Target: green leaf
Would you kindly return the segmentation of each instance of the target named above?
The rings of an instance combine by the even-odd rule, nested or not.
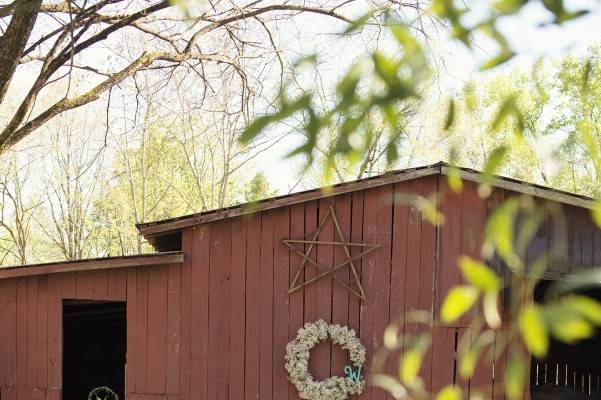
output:
[[[583,90],[588,90],[589,86],[589,83],[593,66],[593,62],[592,58],[589,57],[586,61],[585,65],[583,69],[582,78],[582,86]]]
[[[401,358],[401,363],[400,367],[401,375],[401,381],[405,384],[411,384],[415,379],[419,373],[423,360],[423,353],[420,348],[415,347],[406,351]]]
[[[530,304],[521,311],[519,318],[519,326],[522,337],[526,346],[533,355],[540,358],[546,355],[549,345],[549,339],[548,332],[542,312],[536,304]]]
[[[391,376],[379,373],[370,373],[371,382],[374,387],[378,387],[383,389],[392,394],[398,398],[403,398],[407,396],[407,391],[403,385],[398,380]]]
[[[514,353],[509,359],[506,370],[505,391],[509,400],[521,400],[523,395],[524,385],[524,379],[526,371],[524,360],[520,353]]]
[[[389,28],[397,43],[404,47],[405,52],[415,56],[415,51],[421,52],[421,48],[419,44],[414,37],[410,32],[407,26],[397,21],[389,21],[390,25]]]
[[[448,170],[447,178],[449,186],[454,193],[459,193],[462,191],[463,187],[463,182],[461,178],[461,174],[459,168],[458,168],[454,166],[450,166]]]
[[[498,109],[494,119],[491,126],[491,130],[495,132],[499,131],[502,126],[510,116],[516,116],[519,112],[517,101],[517,94],[512,94],[504,99]]]
[[[564,23],[583,16],[589,14],[590,10],[578,10],[580,11],[572,12],[565,12],[560,15],[556,18],[555,22],[560,25]]]
[[[598,301],[591,297],[583,295],[577,295],[573,294],[575,295],[570,295],[563,298],[562,301],[566,306],[574,310],[586,318],[590,321],[597,325],[601,325],[601,302]]]
[[[472,377],[480,356],[481,346],[471,346],[467,352],[460,354],[459,367],[459,375],[464,379],[469,380],[470,377]]]
[[[377,52],[372,55],[376,72],[382,79],[386,85],[391,86],[399,79],[397,74],[399,67],[399,63],[379,52]]]
[[[495,248],[502,259],[513,269],[519,267],[519,259],[516,258],[513,247],[514,231],[514,220],[519,208],[519,199],[514,196],[503,203],[493,212],[488,221],[485,228],[485,248],[487,248],[487,257],[491,257]]]
[[[435,226],[443,225],[444,221],[444,214],[437,209],[436,201],[435,197],[434,199],[426,198],[418,195],[415,201],[417,207],[421,212],[424,220]]]
[[[461,345],[458,351],[459,362],[458,367],[459,373],[462,378],[467,380],[472,377],[480,359],[481,359],[484,351],[487,347],[493,345],[495,338],[493,330],[483,331],[477,334],[477,330],[473,330],[470,332],[466,332],[465,335],[471,335],[471,337],[463,337],[462,340],[467,339],[471,339],[471,343],[467,349],[462,346]]]
[[[442,128],[446,131],[448,131],[452,126],[454,122],[455,118],[455,107],[456,109],[455,101],[452,97],[449,101],[448,109],[444,127]]]
[[[252,140],[262,131],[273,121],[273,116],[263,116],[256,119],[244,129],[239,139],[240,143],[247,144]]]
[[[352,21],[343,33],[348,34],[353,33],[361,29],[366,25],[369,20],[373,15],[373,11],[371,11],[367,13]]]
[[[563,14],[565,11],[563,3],[563,0],[542,0],[543,5],[551,12],[557,16]]]
[[[436,400],[462,400],[463,398],[463,394],[461,388],[457,386],[452,385],[448,385],[439,392],[436,398]]]
[[[557,339],[563,342],[570,344],[591,337],[594,332],[593,326],[585,319],[578,315],[572,315],[566,314],[564,309],[562,313],[561,311],[549,312],[547,315],[550,322],[552,335]]]
[[[274,116],[279,120],[283,120],[291,116],[297,112],[302,110],[310,105],[311,99],[309,95],[303,95],[297,99],[292,102],[283,102],[281,106],[279,111]]]
[[[485,71],[496,67],[508,61],[517,54],[512,51],[506,50],[508,51],[503,51],[496,56],[490,59],[483,64],[480,68],[481,71]]]
[[[386,157],[387,165],[392,165],[394,161],[396,161],[398,157],[398,150],[397,145],[398,144],[393,141],[391,141],[387,143],[386,148]]]
[[[585,271],[580,272],[574,275],[572,280],[556,281],[548,288],[549,294],[556,297],[562,295],[571,294],[579,291],[598,287],[598,282],[601,282],[601,268],[595,266],[595,268]]]
[[[442,18],[444,18],[451,23],[453,36],[458,39],[469,48],[471,48],[471,43],[469,39],[470,30],[463,26],[461,20],[461,16],[467,11],[464,9],[460,9],[455,6],[455,2],[448,0],[433,0],[431,8],[432,12]]]
[[[598,227],[601,227],[601,199],[597,199],[596,201],[595,199],[594,207],[590,210],[593,220]]]
[[[578,121],[576,125],[576,131],[580,134],[579,138],[589,154],[588,154],[595,168],[595,172],[600,173],[601,171],[601,157],[599,151],[599,144],[597,134],[596,132],[598,128],[596,124],[591,121],[587,119],[583,119]]]
[[[543,0],[542,2],[545,7],[546,8],[555,15],[555,23],[560,24],[582,16],[588,13],[587,9],[574,12],[568,12],[565,8],[563,0]]]
[[[240,136],[239,141],[244,144],[247,144],[266,128],[269,124],[286,119],[302,109],[309,107],[311,99],[309,95],[303,95],[292,102],[282,101],[279,110],[273,114],[260,117],[256,119],[250,124],[245,129]]]
[[[294,68],[298,68],[307,65],[314,65],[317,61],[317,55],[315,54],[305,56],[301,57],[294,62],[293,65]]]
[[[484,292],[497,292],[501,286],[501,281],[497,275],[488,267],[480,262],[471,258],[471,257],[463,255],[459,258],[458,263],[464,277],[466,281],[475,286]]]
[[[516,13],[520,11],[523,5],[525,4],[527,0],[499,0],[494,4],[494,8],[501,13],[507,15]]]
[[[450,290],[443,303],[441,310],[441,320],[446,323],[450,323],[456,320],[466,313],[475,303],[477,301],[479,293],[478,289],[472,286],[455,286]]]
[[[336,87],[336,91],[340,96],[342,98],[342,102],[354,99],[354,93],[361,78],[362,70],[362,66],[358,63],[353,65],[347,73],[338,83]],[[342,109],[346,109],[344,104]]]
[[[499,146],[493,150],[486,160],[483,170],[480,174],[479,178],[481,183],[480,187],[478,189],[479,194],[481,198],[486,198],[490,195],[492,191],[491,186],[494,179],[494,175],[502,163],[508,150],[507,146]]]
[[[542,278],[543,274],[547,270],[549,263],[549,258],[550,260],[549,254],[542,254],[532,262],[529,262],[529,268],[527,272],[528,278],[537,281]]]
[[[508,147],[503,145],[494,149],[491,153],[486,160],[481,176],[480,177],[482,183],[491,184],[493,176],[501,165],[508,151]]]
[[[518,236],[516,240],[516,245],[518,253],[521,254],[526,250],[537,233],[546,216],[545,211],[541,208],[535,208],[535,210],[526,217],[522,222]]]

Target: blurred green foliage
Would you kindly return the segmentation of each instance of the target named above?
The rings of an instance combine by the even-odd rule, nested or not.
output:
[[[457,262],[465,283],[449,290],[435,323],[449,324],[461,318],[469,318],[476,333],[460,339],[457,370],[462,378],[470,378],[482,357],[494,358],[499,352],[494,349],[496,337],[503,331],[504,342],[495,345],[506,349],[509,356],[505,378],[505,393],[509,400],[522,399],[530,355],[545,357],[552,339],[568,343],[590,337],[601,323],[601,303],[578,293],[579,285],[572,283],[569,291],[551,290],[556,295],[534,302],[534,289],[541,280],[555,254],[565,249],[565,236],[559,235],[551,245],[552,253],[527,262],[524,257],[527,248],[544,221],[549,221],[558,232],[566,229],[561,211],[551,205],[543,206],[526,197],[514,197],[506,200],[493,211],[485,227],[482,260],[461,256]],[[335,128],[338,134],[326,153],[325,174],[330,175],[337,157],[344,157],[353,164],[366,157],[375,134],[367,123],[370,115],[377,114],[386,122],[389,134],[385,143],[387,163],[392,164],[398,157],[399,136],[397,107],[407,101],[419,99],[421,90],[431,77],[429,62],[422,44],[407,22],[392,18],[386,10],[364,15],[348,27],[347,33],[357,30],[374,19],[386,26],[399,49],[390,53],[378,50],[353,64],[336,86],[337,100],[325,109],[316,106],[315,93],[307,90],[290,99],[283,88],[278,108],[274,113],[258,118],[246,128],[241,140],[248,141],[256,137],[268,126],[300,114],[307,123],[302,127],[306,140],[289,155],[305,155],[308,165],[312,163],[320,134]],[[599,67],[596,55],[585,62],[568,57],[558,68],[552,83],[543,86],[539,63],[530,77],[523,77],[506,87],[530,88],[528,97],[518,90],[504,90],[488,97],[487,107],[493,110],[484,134],[493,139],[510,131],[511,138],[498,141],[491,140],[492,145],[483,160],[479,194],[484,197],[489,196],[494,175],[533,133],[544,135],[559,128],[568,130],[568,139],[561,151],[588,157],[597,176],[601,170],[601,125],[596,124],[601,100],[601,80],[594,73]],[[500,20],[518,14],[527,4],[538,3],[553,16],[548,24],[559,25],[587,14],[587,9],[572,11],[560,0],[496,0],[475,16],[464,2],[449,0],[432,0],[428,13],[449,26],[452,37],[471,49],[476,35],[486,37],[497,45],[497,53],[481,65],[482,70],[492,69],[507,62],[516,54],[503,34],[497,27]],[[432,318],[419,314],[405,316],[386,330],[383,347],[374,358],[373,384],[385,388],[396,398],[430,398],[419,376],[420,368],[431,341]],[[462,126],[459,118],[468,118],[483,106],[473,83],[467,83],[459,100],[449,99],[442,128],[447,132]],[[554,116],[543,133],[539,131],[540,109],[551,101],[546,86],[563,93],[558,102],[564,105],[565,111]],[[455,400],[464,398],[462,390],[450,383],[436,395],[436,399]],[[382,372],[385,360],[400,350],[398,377]],[[500,259],[509,272],[509,279],[502,280],[488,264],[496,257]],[[463,189],[459,169],[450,169],[449,186],[458,193]],[[438,225],[443,222],[434,202],[426,203],[432,217],[426,219]],[[511,298],[502,319],[498,307],[501,292],[509,293]],[[427,326],[410,335],[400,328],[400,324],[417,324]],[[601,223],[601,202],[592,214],[597,223]],[[461,152],[456,148],[450,148],[451,160]],[[478,393],[481,388],[471,388],[469,393]]]

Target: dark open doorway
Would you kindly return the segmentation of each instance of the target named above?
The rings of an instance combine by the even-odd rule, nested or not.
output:
[[[531,396],[532,400],[561,399],[601,399],[601,365],[599,361],[601,357],[601,332],[598,331],[593,337],[570,345],[552,339],[547,356],[543,359],[532,358],[530,376]],[[550,281],[541,281],[535,289],[535,300],[540,301],[551,283]],[[601,288],[597,288],[584,291],[581,293],[601,301]]]
[[[64,300],[63,308],[63,400],[85,400],[92,389],[103,386],[109,387],[118,395],[121,400],[125,399],[126,321],[126,311],[125,302],[107,302],[72,300]]]

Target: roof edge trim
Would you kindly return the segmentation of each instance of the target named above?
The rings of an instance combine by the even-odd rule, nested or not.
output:
[[[374,177],[340,184],[324,188],[320,188],[265,200],[255,203],[239,205],[224,209],[167,220],[137,225],[140,234],[146,237],[156,236],[171,231],[178,230],[188,227],[225,218],[229,218],[244,215],[276,208],[343,194],[351,192],[424,177],[441,173],[441,162],[433,165],[388,173]]]
[[[528,183],[508,177],[494,176],[492,181],[491,186],[533,196],[539,198],[571,205],[584,208],[590,209],[594,208],[595,200],[586,196],[576,194],[546,187],[536,184]],[[478,171],[459,168],[460,177],[464,180],[475,182],[481,182],[481,177]],[[444,175],[449,175],[451,167],[442,165],[441,172]]]
[[[276,208],[324,198],[399,182],[411,180],[433,175],[443,175],[448,176],[451,172],[455,173],[459,171],[461,178],[468,181],[481,182],[481,171],[471,169],[463,167],[453,167],[443,161],[435,164],[407,169],[394,171],[377,176],[339,184],[330,187],[314,189],[302,192],[266,199],[256,203],[238,205],[227,208],[208,211],[159,221],[137,224],[138,231],[143,237],[150,238],[160,236],[189,227],[222,219],[235,217]],[[495,175],[492,180],[491,186],[544,199],[589,209],[594,207],[595,202],[593,198],[511,178]]]
[[[150,266],[182,263],[185,256],[184,252],[178,251],[173,252],[155,253],[130,256],[112,257],[79,260],[58,262],[20,266],[0,268],[0,279],[14,278],[18,277],[42,275],[58,273],[120,268],[140,266]]]

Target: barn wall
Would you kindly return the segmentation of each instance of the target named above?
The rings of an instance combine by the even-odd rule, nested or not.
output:
[[[190,287],[181,289],[192,293],[190,297],[182,297],[182,330],[190,329],[190,338],[182,334],[180,393],[181,399],[298,399],[295,388],[287,382],[284,364],[285,347],[304,323],[320,319],[349,326],[356,331],[367,349],[369,366],[374,352],[381,344],[383,332],[390,321],[410,310],[417,309],[438,312],[449,287],[462,282],[455,263],[461,253],[478,258],[482,242],[481,234],[492,209],[514,193],[497,188],[486,201],[479,198],[475,184],[464,181],[464,191],[458,195],[451,191],[444,177],[432,176],[261,212],[251,217],[242,217],[204,224],[183,231],[184,251],[191,255],[184,264],[182,279]],[[315,231],[319,221],[331,205],[335,208],[345,236],[355,243],[378,243],[380,248],[360,261],[361,279],[367,294],[367,301],[361,301],[347,290],[328,279],[322,279],[288,296],[287,289],[302,259],[282,246],[281,239],[307,237]],[[489,362],[481,361],[472,380],[462,381],[457,372],[455,357],[458,339],[473,332],[468,317],[450,326],[443,326],[435,321],[432,350],[426,355],[421,373],[426,385],[435,391],[455,381],[468,391],[478,389],[490,398],[502,399],[506,355],[501,353],[495,369]],[[588,217],[588,211],[565,205],[570,249],[563,262],[554,264],[554,269],[574,270],[601,257],[601,236]],[[322,343],[311,354],[311,372],[316,379],[342,373],[347,354]],[[439,230],[423,220],[420,211],[406,205],[406,195],[438,196],[447,221]],[[542,228],[525,255],[529,261],[549,248],[552,232],[547,225]],[[321,245],[312,255],[326,265],[344,260],[342,249]],[[368,386],[359,399],[387,399],[383,391]],[[334,225],[327,224],[319,240],[334,240]],[[349,269],[341,269],[337,273],[342,279],[349,279]],[[305,280],[315,275],[315,268],[306,267]],[[390,373],[396,374],[396,359],[387,366]],[[502,273],[502,267],[496,259],[492,265]],[[406,326],[413,332],[421,328]]]
[[[183,232],[183,249],[188,255],[182,269],[182,332],[180,368],[180,399],[298,399],[295,388],[288,383],[284,363],[285,347],[304,323],[319,319],[349,326],[358,333],[370,357],[382,342],[382,332],[392,318],[412,309],[433,310],[433,283],[435,269],[436,229],[423,221],[419,212],[396,200],[408,193],[428,196],[436,193],[438,182],[435,176],[424,179],[405,182],[261,212],[251,217],[243,217],[211,223],[187,229]],[[356,243],[379,243],[381,247],[358,262],[367,300],[362,302],[345,288],[325,278],[289,295],[287,290],[302,259],[282,245],[282,239],[299,239],[312,234],[330,206],[334,208],[346,239]],[[348,359],[346,353],[323,343],[312,352],[311,372],[317,379],[342,374]],[[318,246],[311,255],[322,263],[328,265],[345,260],[342,247]],[[367,387],[361,399],[382,399],[386,397],[383,391]],[[336,240],[332,221],[325,226],[318,240]],[[349,280],[350,269],[342,268],[336,272],[341,279]],[[303,277],[308,279],[315,275],[315,268],[308,266]]]
[[[0,374],[0,390],[2,399],[33,400],[60,400],[62,376],[62,299],[81,299],[127,301],[127,355],[128,359],[126,389],[129,398],[156,398],[141,396],[137,394],[157,394],[156,400],[166,398],[165,394],[179,392],[177,368],[173,368],[174,358],[178,358],[179,318],[179,263],[174,265],[101,270],[35,276],[0,280]]]

